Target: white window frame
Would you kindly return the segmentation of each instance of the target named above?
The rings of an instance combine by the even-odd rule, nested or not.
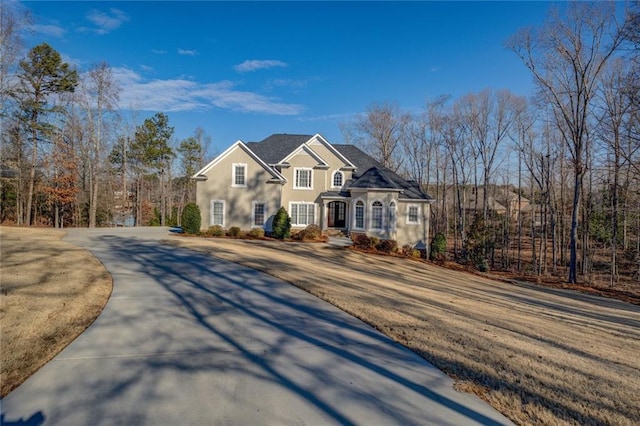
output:
[[[365,229],[366,219],[366,204],[363,200],[359,199],[354,203],[353,209],[354,213],[353,219],[354,229],[364,230]],[[360,203],[362,208],[362,226],[358,226],[357,215],[358,203]]]
[[[337,170],[333,172],[331,176],[331,187],[334,188],[342,188],[343,184],[344,186],[344,181],[345,177],[343,172],[339,170]],[[341,184],[339,185],[335,185],[335,177],[338,175],[342,176],[341,177]]]
[[[387,215],[388,213],[388,222],[389,230],[392,232],[396,230],[397,228],[397,205],[396,201],[392,200],[389,204],[388,210]]]
[[[316,224],[317,218],[317,214],[316,203],[312,202],[298,201],[293,202],[289,202],[289,214],[291,218],[291,227],[305,227],[311,224]],[[300,205],[306,205],[308,209],[310,205],[313,209],[313,221],[309,223],[300,223],[299,220],[300,217],[298,207]],[[294,223],[293,206],[296,205],[296,221]],[[308,222],[308,211],[307,209],[307,214],[304,222]]]
[[[219,225],[223,227],[225,227],[226,215],[226,205],[225,200],[211,200],[210,203],[210,226]],[[220,223],[216,224],[214,218],[214,204],[216,203],[221,203],[222,205],[222,223]]]
[[[233,163],[232,166],[232,187],[246,187],[247,185],[247,172],[248,168],[246,163]],[[244,170],[244,184],[237,184],[236,181],[236,168],[237,168],[241,166]]]
[[[293,189],[304,190],[313,190],[313,169],[311,168],[305,168],[301,167],[299,168],[294,168],[293,173],[293,178],[294,182]],[[298,185],[298,171],[308,171],[309,173],[309,186],[307,187],[302,187]]]
[[[369,229],[372,230],[379,231],[383,231],[385,226],[385,207],[384,203],[380,200],[374,200],[370,203],[369,208]],[[373,212],[374,203],[376,203],[376,202],[380,203],[381,207],[381,213],[380,218],[381,222],[379,228],[373,226],[374,217]]]
[[[268,203],[264,201],[254,201],[252,202],[251,219],[251,224],[252,228],[263,228],[267,222],[268,216]],[[263,223],[258,225],[255,221],[256,215],[256,206],[260,204],[264,206],[263,216]]]
[[[416,204],[409,204],[408,206],[407,204],[406,223],[408,225],[419,225],[420,223],[420,213],[421,215],[420,205]],[[412,221],[410,218],[410,211],[412,208],[416,208],[416,221]]]

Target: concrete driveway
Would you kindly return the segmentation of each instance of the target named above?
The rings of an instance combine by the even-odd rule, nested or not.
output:
[[[3,424],[114,425],[299,425],[351,424],[374,425],[424,425],[511,424],[508,420],[478,398],[452,390],[452,380],[425,361],[353,317],[289,284],[254,270],[188,250],[161,245],[157,241],[168,234],[166,228],[70,230],[65,240],[91,250],[105,265],[114,277],[114,291],[104,311],[91,327],[47,365],[1,401]]]

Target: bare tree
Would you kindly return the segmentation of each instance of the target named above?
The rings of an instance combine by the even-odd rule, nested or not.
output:
[[[540,95],[553,106],[555,116],[564,140],[568,147],[573,161],[574,187],[570,242],[571,252],[568,282],[577,283],[577,239],[578,215],[583,180],[587,166],[585,157],[592,100],[595,94],[596,87],[605,65],[622,42],[623,26],[618,23],[615,11],[615,3],[583,3],[573,2],[566,5],[566,15],[562,17],[557,9],[552,12],[547,22],[540,28],[527,28],[520,31],[508,41],[508,45],[518,56],[532,73],[540,91]]]
[[[98,196],[100,188],[100,177],[104,168],[107,150],[108,131],[107,124],[107,115],[115,113],[120,90],[113,78],[111,69],[107,63],[103,62],[92,67],[87,73],[83,74],[80,84],[80,101],[85,110],[88,129],[88,139],[87,161],[89,172],[89,228],[96,227],[96,216],[98,205]]]
[[[351,131],[345,133],[349,134],[353,133],[356,143],[360,145],[384,166],[396,172],[400,169],[403,163],[401,142],[405,135],[410,116],[402,111],[396,106],[386,103],[381,104],[373,104],[368,107],[366,113],[358,117],[353,124]]]

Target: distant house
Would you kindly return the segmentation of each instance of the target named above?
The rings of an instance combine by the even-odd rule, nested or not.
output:
[[[197,182],[196,199],[202,215],[202,229],[216,224],[226,228],[235,226],[245,229],[260,227],[269,232],[273,216],[280,207],[285,207],[290,215],[293,229],[302,229],[313,223],[325,230],[338,230],[350,233],[362,233],[384,239],[394,239],[401,245],[413,245],[429,241],[430,204],[433,200],[414,183],[405,180],[353,145],[333,145],[320,135],[302,135],[274,134],[260,142],[245,143],[239,140],[199,171],[193,177]]]

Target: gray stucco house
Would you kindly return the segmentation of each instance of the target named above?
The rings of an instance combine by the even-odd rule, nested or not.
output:
[[[311,224],[316,224],[324,230],[339,230],[350,233],[363,233],[383,239],[395,239],[399,246],[429,241],[430,202],[434,201],[413,182],[405,180],[353,145],[331,144],[319,134],[311,135],[274,134],[259,142],[244,143],[240,139],[194,175],[197,185],[197,203],[201,211],[203,230],[215,224],[227,228],[235,226],[245,229],[261,227],[268,231],[274,214],[283,205],[292,219],[292,229],[302,229]]]

